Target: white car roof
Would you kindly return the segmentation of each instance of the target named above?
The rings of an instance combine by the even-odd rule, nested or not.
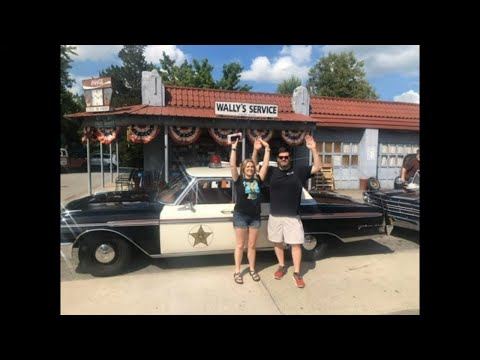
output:
[[[192,167],[186,169],[187,174],[193,177],[216,177],[227,178],[232,176],[231,173],[230,167],[213,168],[207,167]]]

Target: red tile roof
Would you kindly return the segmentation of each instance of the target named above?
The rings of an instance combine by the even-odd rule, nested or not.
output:
[[[385,129],[419,130],[420,114],[420,108],[418,104],[354,99],[312,96],[310,101],[311,105],[311,112],[310,116],[319,120],[316,126],[374,128]]]
[[[264,104],[276,104],[279,108],[278,121],[294,121],[317,122],[317,126],[374,128],[385,129],[419,130],[419,104],[405,103],[312,96],[310,101],[311,107],[311,117],[294,113],[291,104],[291,95],[283,94],[261,93],[211,89],[194,88],[174,86],[166,86],[166,107],[143,105],[137,105],[119,108],[109,112],[101,113],[81,113],[65,115],[69,117],[82,117],[123,114],[176,116],[210,118],[218,118],[224,116],[215,115],[214,106],[216,101],[223,101]],[[252,118],[260,121],[264,119],[271,120],[271,118]]]

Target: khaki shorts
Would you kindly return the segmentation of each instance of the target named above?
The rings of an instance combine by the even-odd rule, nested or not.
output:
[[[282,243],[283,241],[288,244],[304,244],[304,232],[303,225],[299,217],[300,216],[274,216],[270,214],[268,221],[268,240],[275,243]]]

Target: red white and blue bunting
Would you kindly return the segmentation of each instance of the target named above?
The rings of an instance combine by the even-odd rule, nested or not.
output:
[[[98,141],[98,137],[99,131],[94,127],[87,127],[85,128],[84,129],[84,135],[81,140],[83,144],[86,144],[87,142],[87,138],[93,143]]]
[[[197,127],[187,127],[173,126],[169,126],[168,131],[170,137],[174,143],[182,145],[188,145],[193,143],[197,141],[201,134],[201,128]]]
[[[290,146],[298,146],[302,144],[307,133],[306,131],[302,130],[282,130],[281,132],[281,136],[284,141]]]
[[[109,144],[114,140],[115,140],[119,131],[119,127],[115,127],[117,128],[99,128],[98,131],[97,135],[98,141],[99,141],[103,144]]]
[[[127,139],[132,142],[145,144],[151,141],[159,134],[161,130],[158,125],[130,125],[127,130]]]
[[[215,141],[218,144],[223,146],[227,146],[228,145],[228,141],[227,137],[228,135],[240,132],[240,129],[228,129],[212,128],[208,128],[208,131],[211,136]]]
[[[253,144],[258,136],[261,136],[263,140],[267,142],[270,141],[273,136],[273,130],[265,129],[247,129],[246,131],[248,139],[249,139],[252,144]]]

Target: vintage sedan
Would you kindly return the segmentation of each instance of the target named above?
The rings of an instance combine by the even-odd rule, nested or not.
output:
[[[365,202],[372,205],[377,206],[383,210],[389,222],[395,226],[420,231],[420,170],[418,170],[413,178],[409,182],[404,184],[400,180],[400,175],[395,179],[394,190],[377,190],[364,192],[363,197]],[[412,158],[417,154],[409,154],[404,159],[403,166]]]
[[[132,191],[99,193],[72,201],[64,206],[60,214],[61,226],[61,249],[66,256],[78,261],[82,270],[97,276],[108,276],[121,273],[130,261],[134,251],[140,251],[152,258],[229,253],[233,253],[235,245],[235,235],[232,219],[236,197],[229,167],[212,168],[198,167],[188,169],[155,193],[136,192]],[[392,226],[386,223],[383,212],[376,207],[330,194],[315,194],[317,201],[303,188],[300,214],[305,232],[304,254],[307,259],[318,260],[325,253],[327,237],[331,236],[347,241],[370,239],[390,233]],[[257,243],[257,250],[273,250],[272,244],[267,240],[267,225],[269,210],[269,186],[262,188],[263,201],[261,207],[262,223]]]

